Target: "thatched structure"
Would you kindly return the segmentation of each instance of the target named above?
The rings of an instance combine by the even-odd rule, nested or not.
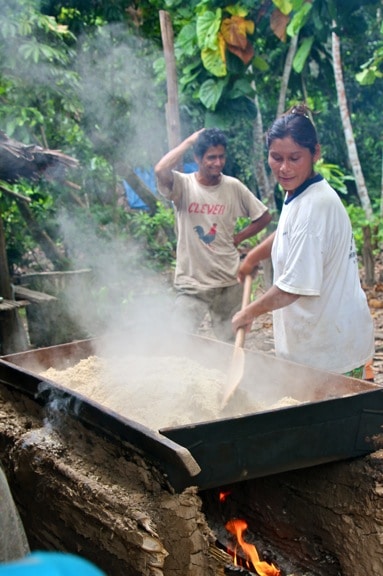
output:
[[[4,132],[0,130],[0,180],[12,183],[21,179],[36,180],[43,176],[49,179],[64,179],[65,169],[72,168],[78,167],[78,160],[63,153],[59,150],[46,149],[34,144],[27,145],[8,137]]]
[[[65,182],[65,173],[68,168],[76,168],[79,164],[76,159],[66,155],[58,150],[50,150],[34,144],[27,145],[8,137],[4,132],[0,130],[0,181],[7,183],[14,183],[22,179],[36,181],[42,178],[60,180]],[[25,349],[27,345],[25,334],[17,313],[18,303],[14,300],[7,260],[6,245],[2,223],[0,218],[0,294],[2,301],[0,328],[0,353],[8,353]],[[54,257],[61,258],[54,243],[49,237],[45,230],[40,230],[34,221],[33,216],[28,206],[30,199],[15,192],[0,184],[0,190],[16,199],[31,232],[38,241],[43,240],[44,248]]]

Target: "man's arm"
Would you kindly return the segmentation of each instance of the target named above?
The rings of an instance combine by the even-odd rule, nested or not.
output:
[[[173,170],[178,164],[185,153],[189,148],[193,146],[196,141],[201,130],[199,130],[189,136],[178,145],[163,156],[155,166],[154,168],[156,177],[161,188],[169,190],[170,196],[173,188]]]
[[[275,231],[259,244],[252,249],[241,263],[238,272],[238,278],[242,283],[246,275],[251,275],[262,260],[266,260],[271,256],[271,252],[274,239],[275,235]]]
[[[247,239],[257,234],[267,226],[270,222],[272,218],[271,214],[267,210],[258,219],[253,221],[247,226],[239,232],[233,237],[234,245],[237,246],[242,242]]]

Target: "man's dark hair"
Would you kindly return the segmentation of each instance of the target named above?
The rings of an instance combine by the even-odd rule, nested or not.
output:
[[[204,130],[200,133],[194,146],[194,153],[197,158],[202,158],[208,149],[208,148],[217,146],[222,145],[226,151],[227,145],[227,140],[225,134],[220,129],[216,128],[212,128]]]

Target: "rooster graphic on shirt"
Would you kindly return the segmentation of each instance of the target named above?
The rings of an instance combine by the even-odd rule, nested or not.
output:
[[[214,242],[216,235],[217,229],[217,225],[215,222],[207,233],[206,234],[202,226],[198,225],[194,226],[194,230],[198,236],[201,241],[208,247],[211,249],[215,249],[210,245]]]

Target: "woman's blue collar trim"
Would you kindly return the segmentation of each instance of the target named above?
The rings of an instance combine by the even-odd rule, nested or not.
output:
[[[283,204],[288,204],[303,192],[311,185],[318,182],[322,181],[324,179],[322,175],[318,174],[317,174],[313,177],[308,179],[303,183],[295,190],[294,194],[286,198],[286,199]]]

